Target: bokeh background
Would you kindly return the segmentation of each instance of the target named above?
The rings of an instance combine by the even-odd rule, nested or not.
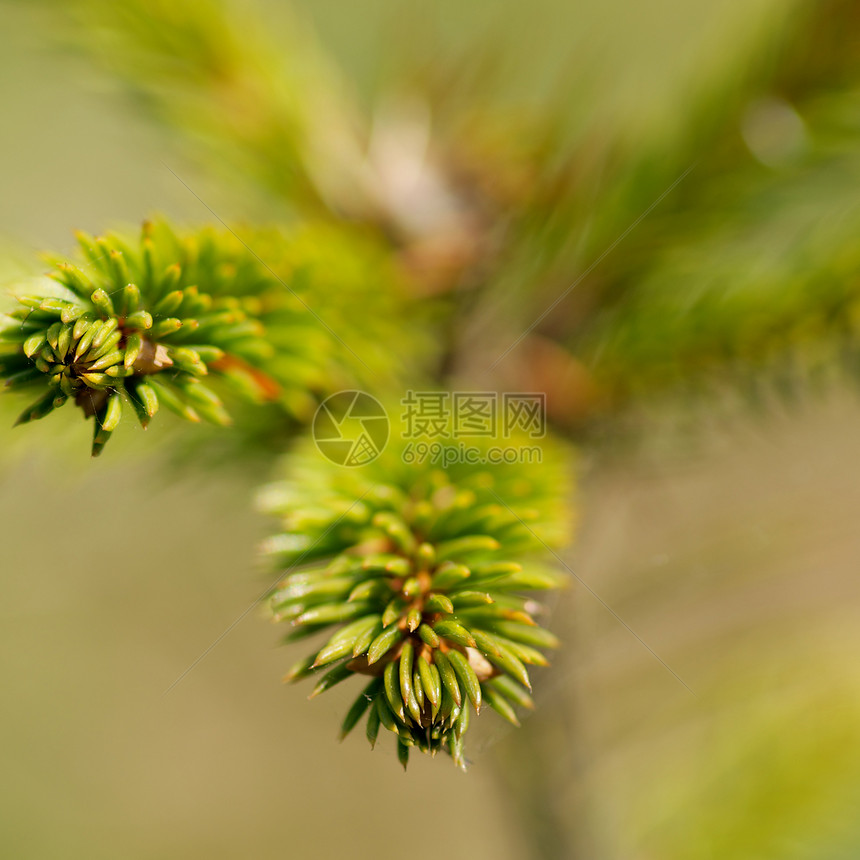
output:
[[[860,851],[860,581],[859,403],[849,381],[756,409],[698,408],[691,418],[677,401],[660,402],[632,439],[587,445],[579,463],[580,538],[564,557],[589,588],[576,583],[554,607],[551,626],[566,638],[565,648],[535,687],[539,710],[515,733],[486,717],[472,743],[472,768],[464,777],[443,760],[414,760],[404,776],[389,744],[371,753],[361,738],[334,739],[348,692],[307,703],[302,690],[277,683],[294,658],[254,604],[268,581],[252,561],[267,524],[251,510],[258,474],[227,467],[196,474],[162,459],[157,438],[136,438],[96,463],[86,458],[88,426],[63,413],[28,431],[8,429],[21,404],[0,399],[0,855],[12,858],[454,857],[685,860],[692,858],[854,858]],[[308,0],[297,4],[364,104],[402,83],[405,68],[469,61],[475,44],[487,45],[487,61],[505,134],[516,144],[518,110],[562,113],[564,135],[589,134],[618,148],[684,149],[710,121],[708,109],[690,125],[690,113],[710,79],[742,83],[806,4],[769,2],[509,2],[413,4],[382,0],[360,4]],[[177,130],[151,123],[111,76],[80,51],[58,6],[0,2],[0,239],[4,283],[31,272],[37,249],[69,249],[73,227],[96,231],[158,212],[194,222],[210,216],[167,167],[179,169],[200,197],[229,223],[255,218],[272,205],[211,170]],[[744,133],[755,158],[784,166],[804,142],[790,115],[777,107],[773,127],[756,107]],[[769,203],[817,224],[833,212],[860,214],[860,192],[842,181]],[[798,221],[786,215],[771,236],[775,250],[794,242]],[[657,195],[614,199],[631,224]],[[628,257],[622,243],[601,266],[624,272]],[[712,113],[721,113],[734,90],[728,84],[713,93]],[[691,220],[713,216],[683,198],[676,205]],[[278,36],[275,4],[260,7]],[[601,178],[593,176],[595,208],[601,204]],[[648,241],[662,242],[658,219]]]

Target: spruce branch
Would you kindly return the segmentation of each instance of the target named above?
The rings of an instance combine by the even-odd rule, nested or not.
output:
[[[566,578],[547,562],[547,547],[560,544],[568,526],[564,451],[547,446],[542,466],[480,466],[461,463],[442,469],[429,464],[404,464],[404,442],[392,443],[380,459],[356,470],[335,466],[306,444],[288,457],[284,465],[286,480],[269,486],[260,494],[263,509],[280,517],[283,530],[266,543],[266,553],[290,572],[270,596],[274,620],[291,624],[290,642],[325,633],[323,644],[288,670],[285,681],[316,678],[311,698],[352,677],[364,677],[364,686],[343,721],[342,738],[367,714],[366,733],[373,747],[380,725],[396,735],[398,754],[404,767],[411,747],[426,752],[447,751],[457,765],[465,769],[464,738],[472,709],[477,713],[485,702],[511,724],[518,725],[517,708],[533,708],[529,667],[548,665],[543,651],[558,646],[557,638],[534,620],[544,609],[529,593],[558,589]]]
[[[855,240],[860,227],[854,182],[860,167],[853,132],[841,128],[842,117],[857,110],[857,96],[848,93],[809,105],[804,118],[809,137],[806,155],[789,169],[764,172],[758,164],[736,171],[732,196],[723,194],[724,179],[706,189],[703,196],[715,224],[680,226],[674,244],[662,250],[621,302],[595,316],[590,329],[574,345],[593,375],[606,405],[616,408],[636,399],[670,390],[769,382],[789,392],[813,378],[831,378],[840,367],[855,377],[860,347],[858,322],[860,257]]]
[[[139,239],[112,234],[98,238],[77,234],[82,258],[75,263],[55,258],[50,276],[60,287],[38,286],[38,293],[16,297],[20,307],[10,313],[0,331],[0,370],[6,389],[38,395],[19,417],[18,424],[42,418],[70,401],[95,420],[93,454],[98,455],[126,412],[131,409],[145,429],[162,405],[187,420],[225,426],[232,422],[221,395],[253,404],[274,404],[277,414],[298,424],[309,420],[321,395],[358,381],[363,372],[383,385],[397,377],[398,364],[390,362],[380,345],[398,342],[392,324],[396,302],[395,276],[366,244],[329,227],[321,232],[308,227],[288,235],[278,230],[258,230],[253,238],[274,263],[268,266],[232,233],[209,228],[181,235],[162,221],[145,223]],[[311,307],[334,292],[339,296],[337,323],[345,338],[323,325]],[[356,367],[344,338],[366,355],[362,369]],[[420,336],[402,344],[403,360],[423,342]],[[367,325],[356,325],[358,306],[370,312]],[[329,262],[326,253],[345,255],[347,264]]]
[[[295,10],[282,7],[266,21],[252,5],[222,0],[203,0],[194,4],[159,0],[132,0],[119,4],[97,0],[77,0],[64,11],[74,23],[74,40],[85,47],[146,110],[167,125],[178,129],[209,152],[218,166],[231,165],[246,183],[249,177],[306,215],[321,216],[367,192],[361,170],[362,123],[346,94],[344,81],[318,43],[310,26]]]

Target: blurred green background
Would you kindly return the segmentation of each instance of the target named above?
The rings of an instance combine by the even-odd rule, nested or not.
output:
[[[158,467],[157,439],[91,463],[86,457],[88,427],[65,413],[26,433],[8,429],[20,404],[0,401],[0,563],[3,601],[0,605],[0,855],[11,858],[454,857],[486,858],[571,857],[605,860],[716,858],[854,858],[860,853],[860,629],[858,611],[860,405],[848,387],[743,417],[699,413],[692,435],[670,416],[654,419],[640,445],[598,449],[583,458],[581,535],[567,562],[649,646],[645,646],[579,584],[558,600],[550,625],[567,639],[564,650],[536,684],[539,710],[514,734],[488,715],[472,745],[473,768],[463,777],[446,761],[415,760],[404,776],[389,744],[371,754],[362,739],[334,740],[348,692],[307,703],[301,689],[284,689],[277,681],[297,654],[277,646],[278,633],[252,605],[268,582],[251,561],[267,525],[250,511],[256,476],[214,471],[193,478]],[[674,140],[701,80],[742,75],[783,25],[783,3],[643,1],[435,4],[433,8],[384,0],[359,5],[309,0],[300,6],[365,103],[398,79],[406,59],[469,56],[472,44],[489,44],[495,63],[493,94],[503,118],[507,104],[560,113],[572,139],[586,128],[632,148]],[[158,211],[193,222],[211,217],[164,165],[177,166],[198,194],[227,222],[255,218],[268,205],[205,170],[188,149],[178,156],[181,132],[152,125],[121,97],[116,82],[69,47],[55,6],[0,3],[0,231],[6,282],[31,269],[35,250],[70,248],[73,227],[96,231]],[[628,224],[651,202],[622,201]],[[215,647],[167,694],[165,690],[215,642]],[[651,648],[694,690],[694,696],[647,650]],[[624,245],[606,262],[623,270]],[[559,100],[558,80],[569,81],[569,95]]]

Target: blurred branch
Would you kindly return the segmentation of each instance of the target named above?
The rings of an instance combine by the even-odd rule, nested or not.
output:
[[[789,125],[773,146],[767,142],[768,128],[749,126],[752,143],[762,147],[761,156],[787,159],[773,167],[751,164],[702,194],[699,204],[705,216],[685,227],[679,224],[674,245],[657,250],[651,268],[616,307],[599,314],[576,348],[613,406],[633,397],[676,386],[739,381],[750,374],[799,382],[798,372],[827,372],[841,362],[854,371],[858,361],[858,308],[860,304],[860,260],[856,240],[860,224],[860,197],[856,191],[860,168],[856,150],[857,130],[840,126],[857,111],[857,97],[848,95],[808,107],[806,116],[796,114],[787,103],[772,102],[760,107],[762,123]]]
[[[134,0],[120,4],[96,0],[81,0],[65,9],[76,23],[72,42],[85,46],[155,117],[204,146],[214,160],[231,164],[247,182],[247,176],[303,214],[318,215],[338,209],[365,196],[362,162],[362,124],[351,104],[343,82],[324,56],[308,26],[283,8],[274,21],[264,21],[253,7],[228,0],[201,0],[195,3],[166,0]]]

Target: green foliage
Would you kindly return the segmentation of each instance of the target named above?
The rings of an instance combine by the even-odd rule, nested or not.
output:
[[[192,3],[163,0],[132,0],[122,4],[85,0],[67,10],[80,24],[80,38],[140,103],[166,123],[180,129],[209,151],[216,163],[231,165],[246,181],[252,177],[260,186],[305,214],[320,215],[362,193],[358,125],[341,91],[340,78],[316,43],[313,33],[285,8],[278,11],[276,34],[241,4],[224,0],[202,0]]]
[[[220,165],[230,163],[246,187],[313,221],[298,229],[251,229],[244,240],[216,230],[178,239],[161,224],[153,241],[159,263],[147,268],[145,247],[112,237],[90,254],[91,273],[65,266],[56,273],[68,294],[29,297],[6,331],[1,361],[10,387],[38,388],[39,398],[21,418],[32,421],[71,399],[96,416],[96,453],[130,402],[145,425],[158,403],[220,425],[236,417],[239,429],[212,438],[236,451],[278,451],[326,393],[355,386],[389,394],[437,360],[439,386],[455,373],[486,383],[482,372],[513,338],[541,338],[587,375],[586,398],[615,413],[640,396],[721,381],[825,369],[857,361],[856,149],[858,68],[852,38],[857,11],[845,0],[811,4],[762,2],[729,16],[727,3],[694,29],[709,32],[683,63],[667,56],[662,88],[641,72],[633,56],[570,51],[568,30],[552,18],[578,68],[536,99],[512,100],[494,91],[494,73],[435,57],[436,86],[409,74],[407,117],[362,117],[307,30],[273,14],[266,27],[229,0],[130,2],[80,0],[69,7],[84,25],[76,35],[152,113]],[[291,640],[318,633],[327,637],[288,677],[318,676],[315,694],[359,674],[364,684],[342,727],[348,733],[364,718],[371,745],[382,726],[395,733],[404,764],[411,748],[448,751],[461,766],[469,710],[486,701],[510,722],[529,703],[527,666],[545,663],[541,648],[556,643],[535,621],[539,606],[527,592],[557,587],[560,577],[540,558],[564,539],[565,455],[526,467],[406,464],[399,442],[373,465],[351,471],[328,464],[304,439],[284,463],[286,480],[267,493],[267,507],[282,517],[282,530],[267,546],[288,575],[272,597],[275,617],[292,625]],[[503,367],[524,375],[529,390],[556,390],[549,407],[564,411],[580,394],[553,361],[532,363],[516,351]],[[450,291],[439,333],[430,324],[439,306],[403,299],[401,286],[417,295]],[[666,41],[686,48],[691,27]],[[502,387],[510,378],[490,374],[487,386]]]
[[[163,225],[157,230],[146,224],[139,245],[133,248],[117,236],[95,239],[79,233],[78,240],[86,262],[82,267],[60,261],[51,275],[67,291],[65,297],[18,296],[23,308],[11,314],[16,323],[7,327],[6,388],[28,386],[40,389],[40,398],[21,415],[20,422],[41,418],[70,399],[96,420],[93,453],[98,454],[121,419],[123,400],[128,402],[145,428],[162,404],[195,423],[203,417],[218,424],[230,423],[219,397],[200,378],[240,361],[249,386],[254,383],[250,370],[271,356],[271,347],[265,342],[259,304],[225,293],[224,284],[254,276],[246,269],[224,278],[224,269],[236,264],[206,235],[199,247],[181,241]]]
[[[287,480],[266,488],[260,500],[265,510],[281,517],[282,531],[266,544],[275,562],[291,571],[270,597],[274,618],[292,625],[287,642],[325,631],[326,641],[288,672],[288,681],[319,675],[312,697],[355,675],[370,678],[343,722],[345,736],[368,711],[367,734],[373,746],[380,724],[397,736],[398,749],[404,764],[410,747],[433,753],[444,748],[459,766],[465,767],[463,741],[471,708],[478,712],[484,702],[517,726],[516,707],[532,707],[528,666],[548,664],[541,650],[557,646],[557,639],[534,620],[544,610],[528,593],[559,588],[566,579],[546,563],[550,547],[560,544],[569,522],[563,452],[547,446],[544,466],[487,466],[459,463],[444,471],[429,463],[404,464],[404,440],[392,442],[378,461],[352,470],[329,463],[308,445],[288,457],[283,468]]]
[[[679,219],[673,243],[656,253],[649,268],[615,306],[598,315],[589,331],[580,337],[577,347],[607,397],[616,404],[666,389],[731,382],[734,386],[750,378],[798,383],[842,364],[854,373],[857,367],[860,296],[857,274],[860,263],[855,240],[860,224],[855,187],[860,164],[856,152],[856,128],[845,128],[843,118],[856,113],[857,97],[848,93],[823,104],[810,104],[806,116],[796,118],[799,152],[776,171],[754,163],[736,171],[728,194],[725,180],[708,180],[699,191],[711,215],[705,223],[682,224]],[[770,108],[791,117],[789,106],[778,103]]]
[[[57,259],[51,275],[61,289],[16,297],[21,307],[11,313],[3,329],[0,365],[7,389],[38,392],[38,398],[20,415],[19,424],[44,417],[70,400],[95,419],[93,454],[99,454],[129,405],[144,429],[162,405],[193,423],[203,420],[222,426],[232,423],[218,391],[240,401],[277,406],[269,420],[280,428],[284,420],[307,422],[322,394],[373,376],[381,387],[398,379],[399,365],[388,360],[386,349],[395,343],[398,332],[389,326],[398,301],[395,273],[365,241],[332,228],[308,226],[289,235],[277,230],[257,230],[252,239],[274,265],[265,262],[235,233],[209,228],[182,236],[163,222],[146,223],[138,242],[112,233],[101,239],[78,234],[83,259],[79,265]],[[309,307],[308,293],[316,306],[321,295],[339,295],[331,319],[343,336]],[[354,325],[358,308],[376,310],[367,326]],[[417,353],[422,338],[413,338],[400,354]]]

